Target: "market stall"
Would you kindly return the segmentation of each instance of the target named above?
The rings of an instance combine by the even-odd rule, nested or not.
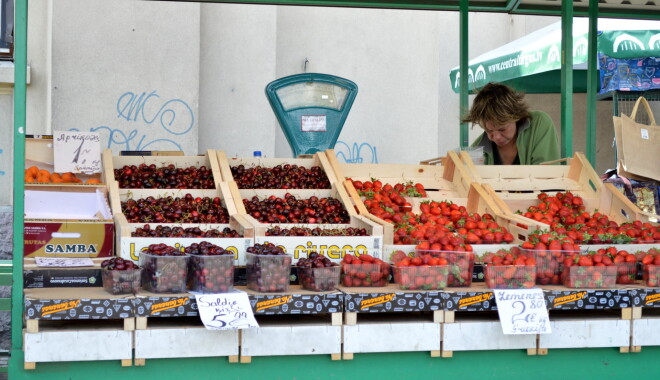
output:
[[[401,207],[398,213],[391,204],[366,206],[373,193],[322,162],[337,160],[326,152],[294,166],[313,173],[313,186],[295,191],[289,187],[241,188],[236,176],[265,162],[228,164],[217,151],[202,157],[163,159],[150,165],[123,164],[120,157],[105,158],[105,176],[96,183],[67,185],[68,193],[85,193],[84,189],[99,188],[100,205],[110,207],[118,239],[139,238],[152,230],[138,224],[152,223],[204,233],[223,228],[221,239],[244,239],[245,247],[221,247],[238,274],[231,285],[244,291],[260,328],[211,330],[200,324],[205,299],[187,292],[184,259],[184,250],[200,248],[186,242],[165,244],[171,236],[158,236],[166,246],[147,246],[137,261],[143,272],[137,287],[135,279],[110,279],[110,287],[102,290],[98,283],[81,289],[61,288],[24,289],[22,281],[25,262],[23,244],[14,245],[14,266],[12,346],[10,370],[11,378],[99,376],[106,378],[194,376],[253,377],[345,377],[364,376],[405,377],[465,376],[469,365],[479,377],[526,377],[531,368],[556,376],[583,376],[651,373],[652,357],[657,354],[657,290],[654,272],[647,272],[643,279],[634,272],[618,273],[618,266],[581,279],[579,270],[551,274],[564,277],[562,283],[534,285],[539,272],[531,260],[540,261],[535,255],[515,257],[525,262],[522,276],[508,285],[530,289],[548,306],[553,333],[503,334],[494,298],[505,304],[496,289],[514,274],[504,275],[495,258],[501,248],[512,255],[533,239],[529,234],[507,237],[505,220],[518,227],[525,222],[502,208],[522,203],[509,203],[483,186],[493,186],[451,154],[453,173],[425,179],[429,182],[409,187],[410,168],[392,176],[387,201]],[[308,237],[307,247],[326,245],[328,256],[337,258],[323,263],[323,269],[339,268],[343,274],[320,289],[317,278],[310,284],[301,272],[307,264],[298,262],[297,283],[289,284],[292,260],[288,246],[277,250],[256,241],[287,229],[306,236],[320,223],[332,238],[355,232],[355,244],[349,248]],[[25,225],[24,212],[32,201],[26,197],[25,133],[26,1],[17,1],[15,121],[15,199],[14,242],[22,242]],[[411,241],[412,251],[386,255],[380,245],[397,214],[402,218],[440,216],[446,209],[451,218],[451,247],[424,247],[421,235]],[[191,172],[213,172],[206,188],[196,189],[189,183],[166,183],[159,189],[154,178],[161,165],[171,172],[182,168],[192,162]],[[107,265],[131,267],[113,256],[133,262],[130,245],[119,239],[106,259],[96,247],[81,254],[77,247],[67,248],[72,256],[107,261]],[[468,243],[470,229],[457,222],[463,217],[476,218],[494,235]],[[653,257],[656,240],[646,247],[634,238],[626,246],[614,243],[612,257],[633,248]],[[536,189],[551,197],[550,190],[588,190],[589,183],[567,183],[569,187]],[[295,158],[268,167],[266,171],[292,170]],[[281,266],[252,261],[267,250]],[[615,216],[620,223],[636,226],[633,213]],[[635,283],[604,283],[595,277],[606,275]],[[405,265],[413,270],[408,274],[401,263],[424,258],[430,263]],[[585,366],[576,368],[561,365],[577,356]],[[654,231],[658,225],[640,222],[640,231]],[[221,294],[211,282],[201,281],[211,294]],[[304,205],[304,209],[283,213],[285,206]],[[38,181],[37,187],[53,190],[55,185]],[[388,6],[381,4],[331,4],[347,6]],[[429,5],[404,3],[397,6],[425,8]],[[567,250],[577,259],[583,253],[573,247]],[[205,268],[192,272],[191,283],[202,273]],[[438,272],[422,275],[418,267]],[[140,181],[127,179],[138,170]],[[370,241],[358,250],[359,238]],[[511,11],[507,3],[494,10]],[[444,202],[450,192],[457,202]],[[539,207],[526,198],[525,207]],[[374,178],[371,189],[381,191]],[[522,1],[514,9],[528,9]],[[391,215],[375,212],[378,206]],[[374,170],[399,170],[385,166]],[[428,198],[429,202],[417,202],[416,198]],[[245,279],[239,276],[244,263]],[[105,223],[107,213],[97,218]],[[473,244],[481,249],[465,249]]]

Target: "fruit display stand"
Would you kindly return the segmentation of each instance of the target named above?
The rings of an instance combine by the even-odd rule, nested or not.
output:
[[[343,360],[352,360],[355,353],[418,351],[429,352],[432,357],[440,356],[441,327],[443,314],[441,290],[429,291],[401,290],[396,284],[390,284],[385,287],[340,287],[345,296]]]
[[[135,317],[132,297],[114,296],[106,292],[101,288],[65,288],[25,289],[25,319],[26,323],[24,331],[25,347],[25,369],[35,369],[37,362],[122,360],[122,366],[132,366],[133,331],[135,327]]]
[[[383,246],[383,227],[357,214],[350,204],[349,198],[342,187],[333,184],[331,189],[239,189],[233,181],[229,186],[239,214],[245,217],[255,230],[254,236],[255,242],[261,244],[268,242],[284,247],[286,253],[292,254],[295,261],[314,251],[327,256],[334,261],[338,261],[347,253],[368,254],[381,257]],[[256,197],[261,200],[273,196],[282,198],[288,193],[299,199],[307,199],[311,197],[324,198],[333,198],[339,200],[348,213],[348,220],[344,223],[262,223],[248,213],[242,200]],[[339,230],[349,228],[366,230],[366,236],[268,236],[266,231],[274,226],[282,229],[301,228],[313,229],[317,227],[323,230]]]

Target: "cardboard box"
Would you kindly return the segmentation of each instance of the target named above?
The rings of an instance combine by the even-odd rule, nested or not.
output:
[[[53,136],[49,135],[45,135],[34,138],[26,138],[25,145],[25,169],[35,166],[39,169],[44,169],[52,173],[54,172],[54,153]],[[90,179],[98,180],[105,184],[103,173],[86,174],[82,173],[76,173],[76,177],[80,179],[84,183],[50,184],[26,184],[27,187],[33,188],[57,186],[88,187],[94,187],[105,186],[102,184],[85,184],[84,182]]]
[[[47,268],[25,269],[23,278],[24,288],[40,288],[63,287],[102,287],[102,278],[101,269],[97,267],[89,267],[79,268]]]
[[[29,320],[65,320],[88,319],[120,319],[134,317],[133,297],[109,294],[101,288],[63,288],[59,289],[25,289],[25,318]]]
[[[341,290],[344,294],[345,301],[344,306],[346,312],[370,313],[391,312],[404,312],[431,311],[442,310],[443,305],[442,294],[440,291],[426,291],[402,290],[395,284],[389,284],[388,286],[379,288],[342,288]]]
[[[53,186],[47,188],[43,187],[25,191],[24,255],[30,257],[108,257],[114,255],[114,226],[107,199],[107,193],[104,188],[84,187],[78,188]]]

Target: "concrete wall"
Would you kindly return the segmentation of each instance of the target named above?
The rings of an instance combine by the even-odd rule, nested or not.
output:
[[[198,150],[197,141],[200,54],[199,11],[200,5],[196,3],[85,0],[31,1],[29,32],[28,60],[33,67],[34,81],[28,91],[28,122],[27,130],[29,134],[49,134],[53,131],[70,129],[98,131],[108,147],[117,152],[121,150],[182,150],[187,154],[196,154]]]
[[[460,112],[458,95],[451,91],[448,73],[459,61],[459,13],[394,10],[216,4],[137,2],[124,0],[110,4],[101,0],[52,0],[30,3],[29,61],[32,66],[32,83],[28,91],[28,133],[48,133],[60,129],[100,130],[106,144],[116,149],[171,149],[181,146],[188,155],[211,149],[224,150],[228,156],[250,156],[254,150],[261,150],[267,156],[291,157],[291,151],[264,94],[264,87],[275,78],[305,72],[322,72],[349,78],[359,85],[358,95],[335,149],[347,159],[391,163],[411,163],[441,155],[458,146]],[[555,17],[511,16],[504,14],[469,14],[470,58],[559,20]],[[559,128],[560,115],[553,96],[541,96],[537,102],[530,97],[532,108],[549,112]],[[576,120],[575,150],[583,150],[582,133]],[[603,135],[611,132],[611,125],[604,118]],[[481,131],[471,130],[472,139]],[[605,156],[605,145],[598,144]],[[576,103],[576,118],[581,107]]]

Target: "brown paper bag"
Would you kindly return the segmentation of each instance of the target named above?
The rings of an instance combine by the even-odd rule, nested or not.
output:
[[[649,179],[660,180],[660,127],[656,125],[654,117],[648,101],[643,97],[639,97],[629,116],[622,114],[621,117],[613,117],[615,135],[617,150],[617,171],[620,176],[641,180],[647,180]],[[640,104],[644,106],[650,121],[650,125],[642,124],[635,121],[638,109]]]

